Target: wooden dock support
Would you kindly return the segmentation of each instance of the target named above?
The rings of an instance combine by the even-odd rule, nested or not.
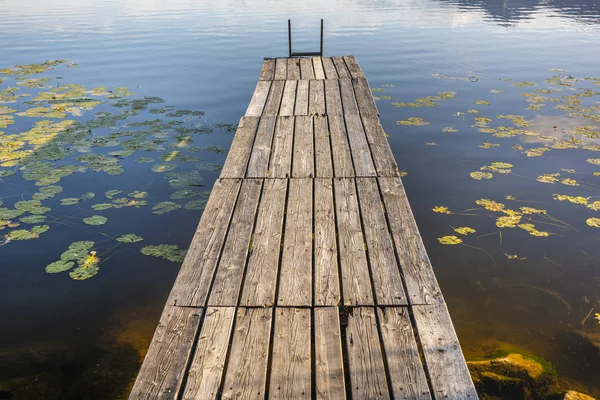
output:
[[[309,399],[478,399],[461,348],[406,196],[395,161],[378,118],[378,112],[364,73],[353,56],[265,60],[254,94],[238,128],[220,177],[216,182],[129,399]]]

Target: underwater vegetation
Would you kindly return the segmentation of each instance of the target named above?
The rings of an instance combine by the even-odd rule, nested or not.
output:
[[[73,280],[85,280],[94,276],[119,245],[134,245],[144,239],[135,233],[108,236],[101,230],[112,222],[103,212],[127,208],[148,208],[150,215],[162,215],[166,213],[203,210],[210,192],[204,186],[204,172],[220,172],[221,164],[203,161],[205,157],[215,159],[209,154],[225,155],[228,149],[215,145],[196,146],[196,138],[214,131],[235,132],[236,124],[208,124],[202,111],[181,109],[166,105],[162,98],[151,96],[136,97],[128,88],[87,87],[68,81],[69,69],[77,65],[64,59],[35,64],[21,65],[0,69],[0,182],[21,187],[20,179],[29,189],[21,193],[10,193],[8,185],[0,194],[0,246],[37,239],[57,224],[74,227],[72,244],[53,262],[45,267],[48,274],[67,272]],[[71,177],[84,174],[92,178],[99,174],[103,180],[109,180],[141,167],[173,189],[171,193],[153,193],[148,188],[120,187],[100,193],[87,192],[73,195],[69,182]],[[158,245],[141,248],[141,253],[180,263],[187,251],[174,245]],[[103,246],[86,239],[86,232],[104,235]],[[61,78],[54,78],[60,70]],[[112,247],[105,249],[112,242]]]

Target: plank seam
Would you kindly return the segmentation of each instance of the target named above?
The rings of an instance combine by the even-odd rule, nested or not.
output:
[[[368,139],[365,127],[360,108],[358,108],[358,119],[360,120],[360,124],[362,128],[363,134],[365,137],[365,141],[367,144],[369,150],[369,154],[371,161],[372,164],[375,170],[375,176],[377,177],[379,176],[379,172],[377,168],[377,165],[374,158],[372,149],[371,144]],[[354,95],[355,98],[358,99],[354,85],[352,85],[352,88]],[[357,108],[358,106],[358,100],[357,102]],[[387,138],[383,138],[386,140],[387,142]],[[392,155],[393,157],[393,152]]]
[[[356,171],[354,159],[348,131],[345,116],[345,110],[344,103],[341,99],[340,101],[342,110],[341,120],[342,118],[346,139],[348,144],[348,148],[350,153],[350,157],[352,165],[352,172],[354,173],[354,177],[358,177]],[[339,78],[338,80],[338,86],[340,90],[340,99],[342,98],[341,95],[341,86]]]
[[[418,333],[415,319],[412,307],[414,305],[408,291],[402,264],[398,252],[395,241],[393,239],[393,233],[391,228],[391,224],[389,220],[389,216],[380,183],[379,178],[375,178],[376,181],[380,199],[384,212],[387,228],[392,242],[392,246],[396,260],[400,273],[402,283],[405,294],[406,295],[407,307],[412,330],[417,346],[421,362],[426,378],[427,383],[431,394],[434,395],[433,387],[430,374],[424,356],[423,347]],[[387,357],[386,359],[386,365],[387,363]]]
[[[223,370],[217,391],[217,398],[221,398],[229,365],[230,358],[234,335],[235,333],[235,329],[238,317],[238,307],[235,307],[234,315],[231,324],[231,329],[225,358],[223,366]]]
[[[201,330],[206,316],[206,307],[202,307],[203,311],[196,331],[194,335],[194,339],[191,347],[189,356],[182,374],[181,382],[179,392],[175,394],[175,398],[178,400],[182,399],[186,388],[190,369],[194,359],[198,344]]]

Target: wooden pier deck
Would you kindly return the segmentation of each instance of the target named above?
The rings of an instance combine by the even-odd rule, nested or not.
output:
[[[477,399],[459,343],[407,199],[395,161],[382,128],[368,82],[354,56],[264,60],[257,87],[241,120],[220,177],[213,189],[130,396],[131,399],[294,399],[299,398],[338,399]]]

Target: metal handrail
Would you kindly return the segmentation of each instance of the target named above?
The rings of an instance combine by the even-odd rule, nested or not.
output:
[[[288,32],[289,54],[290,58],[294,57],[313,56],[323,56],[323,40],[324,24],[323,19],[321,19],[320,40],[320,52],[292,52],[292,40],[291,23],[291,19],[288,19]]]

